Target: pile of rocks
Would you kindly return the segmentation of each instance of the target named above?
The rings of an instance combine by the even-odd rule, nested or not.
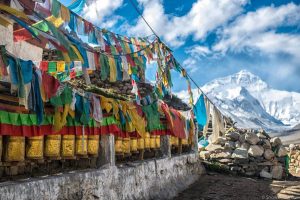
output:
[[[289,171],[294,174],[300,174],[300,145],[296,145],[292,144],[289,147],[290,160],[289,167]]]
[[[224,137],[220,137],[214,142],[209,144],[204,150],[200,152],[200,157],[205,160],[218,165],[234,173],[249,176],[258,176],[271,179],[282,179],[285,173],[285,157],[288,153],[287,149],[282,145],[281,140],[277,137],[271,139],[270,136],[263,131],[257,133],[243,130],[240,130],[226,133]]]

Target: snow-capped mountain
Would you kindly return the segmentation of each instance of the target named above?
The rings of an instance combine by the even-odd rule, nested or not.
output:
[[[238,126],[248,128],[263,128],[271,130],[276,130],[286,128],[290,128],[300,123],[300,93],[283,91],[270,88],[267,84],[257,76],[245,70],[239,72],[230,76],[225,77],[213,80],[202,87],[202,89],[207,95],[221,111],[223,114],[232,118],[236,121]],[[182,99],[186,99],[188,96],[186,91],[182,91],[176,94]],[[199,95],[196,88],[194,92],[194,98],[196,101]]]

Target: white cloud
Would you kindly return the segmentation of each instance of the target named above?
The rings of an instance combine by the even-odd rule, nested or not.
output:
[[[190,47],[185,50],[186,53],[196,57],[199,56],[206,56],[210,54],[211,54],[211,50],[208,47],[199,45],[195,45],[195,46]]]
[[[190,56],[189,57],[183,61],[183,66],[191,73],[196,72],[199,67],[199,61],[204,57],[206,57],[212,55],[212,53],[210,49],[208,47],[199,45],[195,45],[191,47],[185,49],[185,53]]]
[[[239,16],[236,20],[219,32],[221,40],[215,44],[212,49],[224,53],[228,51],[237,52],[258,50],[265,53],[286,53],[298,57],[300,53],[299,50],[300,36],[286,33],[277,33],[275,32],[278,27],[298,25],[300,20],[300,7],[292,3],[291,3],[277,7],[272,6],[261,8],[253,12],[248,12],[247,14]]]
[[[117,21],[107,20],[109,21],[105,22],[105,18],[112,15],[116,9],[120,8],[122,6],[123,0],[112,0],[114,1],[108,0],[88,0],[87,3],[87,4],[83,9],[83,14],[82,12],[83,18],[84,18],[96,24],[100,24],[104,22],[104,25],[108,25],[108,27],[110,27],[116,24]]]
[[[255,55],[260,54],[273,60],[278,60],[278,55],[281,56],[286,54],[291,56],[292,60],[286,60],[286,68],[291,72],[294,67],[295,63],[300,63],[300,53],[299,49],[300,45],[300,34],[284,33],[280,33],[276,32],[278,27],[296,26],[299,25],[300,19],[300,6],[290,3],[278,7],[270,6],[261,8],[255,11],[240,15],[230,23],[228,25],[218,29],[218,40],[211,48],[199,45],[195,45],[185,50],[186,54],[189,56],[184,62],[185,66],[195,71],[199,63],[203,57],[217,58],[218,57],[226,56],[228,52],[232,52],[239,53],[244,52]]]
[[[138,0],[143,10],[143,15],[148,22],[157,33],[160,36],[169,44],[173,46],[180,46],[184,44],[185,40],[188,36],[193,36],[194,40],[204,40],[208,33],[225,24],[243,11],[243,6],[249,1],[245,0],[199,0],[193,4],[191,10],[186,15],[179,17],[166,14],[163,6],[160,0]],[[135,24],[125,27],[130,29],[127,31],[132,34],[145,35],[151,34],[150,30],[142,19],[140,17]]]

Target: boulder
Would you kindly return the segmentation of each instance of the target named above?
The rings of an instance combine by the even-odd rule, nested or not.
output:
[[[268,135],[270,134],[268,134],[263,130],[259,132],[259,135],[263,135],[262,138],[264,135],[265,138],[270,139],[272,138]]]
[[[254,133],[252,133],[248,132],[247,134],[246,132],[245,139],[248,143],[253,145],[257,144],[260,140],[258,136]]]
[[[264,158],[267,160],[272,160],[270,159],[274,158],[275,154],[274,153],[271,149],[266,149],[264,153]]]
[[[225,137],[230,140],[235,141],[239,140],[239,135],[240,137],[239,133],[235,132],[230,132],[226,134],[225,133]]]
[[[272,166],[275,164],[273,162],[269,161],[264,161],[266,162],[261,162],[256,165],[260,166]]]
[[[201,151],[199,154],[200,158],[205,159],[203,160],[207,160],[210,156],[210,152],[208,151]]]
[[[241,148],[248,150],[250,148],[250,144],[246,142],[241,144]]]
[[[276,147],[280,145],[282,145],[282,143],[279,137],[275,137],[270,140],[272,147]]]
[[[212,142],[214,143],[212,144],[219,145],[223,146],[225,143],[226,142],[226,138],[220,137],[219,137],[215,140],[217,141]]]
[[[227,149],[234,149],[235,147],[235,142],[231,141],[226,141],[228,142],[225,142],[224,148]]]
[[[240,168],[242,167],[234,166],[229,169],[232,171],[238,171],[242,169]]]
[[[287,155],[288,153],[285,147],[284,146],[280,146],[278,150],[277,155],[279,157],[283,157]]]
[[[230,159],[220,159],[219,162],[224,164],[231,163],[232,163],[232,160]]]
[[[263,144],[262,145],[264,149],[271,149],[272,146],[271,145],[270,141],[267,139],[263,139]]]
[[[263,155],[264,151],[263,147],[262,147],[258,145],[251,145],[248,151],[248,154],[251,156],[255,157],[259,157]]]
[[[248,151],[246,149],[240,148],[236,148],[238,149],[235,149],[231,156],[231,158],[236,158],[247,159],[248,157]]]
[[[261,139],[266,139],[267,138],[263,133],[259,132],[258,134],[257,132],[257,136]]]
[[[210,152],[220,150],[224,150],[224,149],[221,145],[209,144],[210,145],[206,146],[205,150],[210,151]]]
[[[291,150],[295,149],[295,144],[290,144],[289,147],[290,151]]]
[[[273,166],[271,172],[273,178],[276,179],[282,179],[283,171],[283,167],[280,165],[275,165],[277,166]]]
[[[245,134],[241,134],[239,137],[239,140],[242,145],[243,142],[244,144],[246,140],[245,137],[246,135]]]
[[[235,144],[235,148],[240,148],[241,146],[241,145],[240,141],[236,141]]]
[[[227,158],[231,158],[231,153],[226,151],[224,152],[217,153],[213,153],[210,155],[210,159],[220,159]]]
[[[270,179],[272,179],[273,175],[272,177],[272,174],[267,171],[267,169],[263,169],[260,173],[260,177]]]

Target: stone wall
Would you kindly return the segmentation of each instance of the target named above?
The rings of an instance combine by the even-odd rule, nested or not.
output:
[[[202,175],[205,170],[195,154],[188,154],[176,157],[151,160],[120,166],[111,166],[104,169],[76,172],[58,175],[39,179],[35,179],[10,183],[8,182],[0,184],[0,200],[17,199],[19,200],[26,199],[104,199],[169,199],[177,195],[177,193],[185,189]]]
[[[289,171],[293,174],[300,174],[300,145],[295,145],[291,144],[289,148],[289,158],[290,156]]]
[[[208,166],[223,169],[230,172],[230,173],[248,176],[254,176],[272,179],[282,179],[285,175],[285,159],[288,152],[282,144],[280,139],[277,137],[271,139],[267,133],[263,132],[253,133],[255,132],[246,132],[243,130],[236,130],[238,131],[229,132],[224,135],[224,137],[220,137],[215,141],[210,143],[205,149],[200,152],[200,157],[205,160]]]

